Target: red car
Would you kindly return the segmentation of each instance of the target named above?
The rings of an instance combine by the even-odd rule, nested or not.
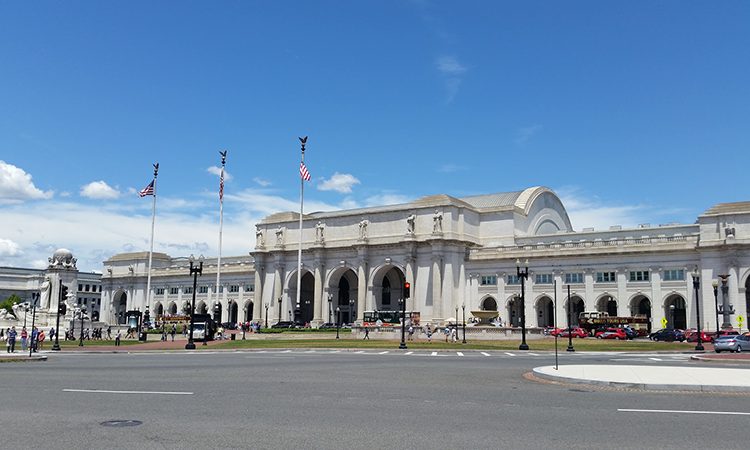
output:
[[[595,336],[598,339],[611,339],[626,340],[628,337],[624,329],[620,328],[607,328],[606,330],[597,332]]]
[[[725,330],[720,330],[712,336],[711,337],[710,341],[712,342],[717,338],[715,337],[726,336],[735,336],[740,334],[737,330],[731,329],[723,329]]]
[[[687,342],[697,342],[698,335],[697,330],[693,329],[685,330],[685,337]],[[707,343],[713,341],[713,335],[704,331],[701,331],[701,342],[705,342]]]
[[[571,333],[572,337],[579,338],[584,338],[588,336],[588,334],[586,330],[582,328],[578,327],[572,327],[570,335]],[[560,330],[558,334],[559,337],[565,337],[565,338],[569,337],[568,330],[569,329],[565,328]]]

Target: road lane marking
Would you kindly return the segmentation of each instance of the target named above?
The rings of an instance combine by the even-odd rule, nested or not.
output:
[[[529,352],[526,354],[533,356],[539,356],[539,354],[530,352]]]
[[[484,352],[480,352],[481,354],[487,357],[492,356],[488,353]]]
[[[438,352],[434,351],[431,353],[431,356],[438,356]]]
[[[355,352],[355,354],[362,354],[366,352],[363,351],[359,351]]]
[[[461,357],[465,356],[464,355],[462,352],[457,352],[457,355]]]
[[[505,352],[506,355],[514,357],[512,356],[516,356],[515,354],[507,352]]]
[[[100,393],[123,394],[138,394],[161,395],[193,395],[193,392],[155,391],[126,391],[104,390],[78,389],[63,389],[63,392],[91,393]]]
[[[385,354],[387,354],[390,352],[388,351],[385,351],[377,353],[381,355]]]
[[[647,359],[650,359],[648,360],[658,361],[662,361],[662,359],[660,358],[651,357]]]
[[[404,355],[410,355],[414,353],[413,351],[409,351],[409,352],[404,353]]]
[[[656,410],[640,409],[617,409],[618,412],[640,412],[663,413],[669,413],[692,414],[722,415],[745,415],[750,416],[750,412],[742,412],[720,411],[701,411],[679,410],[662,410],[654,409]]]

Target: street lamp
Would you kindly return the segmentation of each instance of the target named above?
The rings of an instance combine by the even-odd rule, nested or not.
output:
[[[520,265],[522,264],[518,258],[516,262],[517,268],[517,276],[521,282],[521,315],[522,337],[522,342],[519,347],[519,350],[530,350],[526,342],[526,333],[525,310],[525,281],[528,277],[528,260],[525,261],[525,267],[522,272]]]
[[[573,307],[572,307],[570,290],[570,286],[568,283],[567,287],[568,307],[567,314],[568,334],[569,342],[566,351],[570,352],[574,352],[575,350],[573,346],[572,339],[572,332],[571,325],[572,321],[571,316]]]
[[[718,275],[721,280],[722,303],[720,307],[719,311],[722,315],[722,322],[721,329],[731,329],[732,327],[730,315],[734,314],[735,312],[733,308],[733,305],[729,303],[728,284],[728,279],[730,275]]]
[[[675,311],[676,307],[674,303],[673,303],[669,305],[670,315],[670,319],[669,324],[672,330],[675,328],[674,320],[675,322]]]
[[[455,319],[454,327],[456,335],[455,336],[457,341],[458,337],[458,306],[456,306],[455,309],[455,316],[454,316],[456,320]]]
[[[405,342],[405,320],[406,304],[406,300],[403,298],[399,299],[400,307],[402,312],[401,327],[401,341],[398,349],[407,349],[407,346]]]
[[[29,356],[31,357],[33,352],[35,352],[38,338],[38,333],[36,333],[36,338],[34,333],[35,329],[35,313],[38,302],[40,297],[40,293],[32,293],[32,322],[31,327],[32,325],[31,336],[31,343],[29,347]]]
[[[694,271],[692,275],[693,281],[693,286],[695,293],[695,298],[697,321],[697,344],[695,348],[696,351],[704,351],[704,348],[702,344],[701,333],[701,325],[700,308],[699,299],[700,277],[697,266],[696,266]]]
[[[464,344],[468,343],[466,341],[466,333],[465,304],[462,304],[461,309],[462,307],[462,320],[463,334],[463,338],[462,343]]]
[[[80,334],[79,347],[81,347],[84,345],[83,342],[83,332],[84,318],[86,311],[86,307],[82,305],[78,311],[80,318],[81,323],[80,328]]]
[[[353,324],[356,320],[356,316],[354,312],[355,299],[351,299],[349,300],[350,310],[350,322]]]
[[[329,293],[327,299],[328,297],[329,311],[329,319],[328,323],[331,323],[332,321],[332,305],[333,295]]]
[[[197,276],[202,275],[203,261],[203,256],[199,256],[199,263],[198,267],[194,267],[195,259],[192,253],[189,258],[189,272],[193,277],[194,279],[192,295],[192,303],[190,307],[190,326],[188,343],[186,344],[185,349],[189,349],[194,350],[196,347],[193,339],[194,325],[195,305],[197,285]],[[208,334],[207,323],[204,327],[204,336]]]
[[[59,289],[57,305],[56,317],[55,342],[52,348],[53,351],[60,351],[61,349],[59,343],[59,326],[61,312],[63,315],[67,312],[66,310],[67,306],[64,302],[68,294],[68,288],[61,281],[59,284]]]
[[[268,312],[270,305],[270,303],[266,302],[264,306],[265,306],[265,328],[268,328]]]
[[[718,306],[718,281],[713,279],[712,283],[713,291],[715,302],[715,313],[716,327],[715,329],[718,336],[719,327],[718,318],[719,311]]]
[[[337,318],[336,327],[336,339],[339,339],[340,319],[340,307],[337,306],[336,311]]]

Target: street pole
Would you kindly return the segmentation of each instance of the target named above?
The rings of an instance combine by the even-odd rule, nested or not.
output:
[[[462,343],[464,344],[468,343],[466,341],[466,331],[465,312],[465,304],[462,304],[462,314],[463,336]]]
[[[60,302],[63,295],[63,284],[60,280],[59,286],[59,290],[57,306],[56,315],[55,341],[53,346],[51,350],[54,351],[60,351],[61,349],[59,343],[59,333],[60,311]]]
[[[279,297],[278,300],[278,322],[281,322],[281,313],[282,315],[281,309],[282,297]]]
[[[80,334],[79,347],[81,347],[84,345],[83,342],[83,329],[84,321],[85,307],[82,306],[79,310],[80,320],[81,323],[80,328]]]
[[[701,331],[701,322],[700,311],[699,296],[700,280],[699,273],[696,266],[696,268],[693,273],[693,285],[695,293],[695,300],[697,320],[697,344],[695,348],[696,351],[703,351],[705,350],[702,344]]]
[[[573,306],[572,307],[570,288],[570,283],[567,286],[568,307],[567,314],[568,336],[569,342],[566,351],[570,352],[574,352],[575,350],[572,343],[572,331],[571,324],[572,320],[571,317]]]
[[[195,304],[197,284],[197,276],[202,275],[203,261],[203,256],[199,257],[199,266],[195,268],[194,263],[195,260],[193,255],[191,255],[189,261],[190,265],[189,272],[194,278],[192,297],[192,303],[190,309],[190,325],[188,342],[185,347],[185,349],[194,350],[196,347],[193,339],[194,325]],[[204,326],[204,338],[208,331],[208,322]]]
[[[31,344],[29,347],[29,357],[31,357],[34,350],[35,342],[34,334],[35,322],[35,311],[37,302],[39,298],[40,293],[32,293],[32,321],[31,340]],[[38,336],[37,339],[38,341]]]
[[[268,317],[269,303],[267,303],[263,306],[265,306],[265,328],[268,328]]]
[[[337,306],[336,311],[337,320],[336,325],[336,338],[337,340],[341,337],[339,337],[340,325],[340,307]]]
[[[729,302],[728,283],[728,279],[730,275],[718,275],[721,280],[722,302],[720,311],[722,315],[722,322],[721,329],[732,329],[731,319],[731,315],[735,313],[732,306]]]
[[[521,315],[522,337],[522,342],[519,347],[519,350],[529,350],[529,347],[526,342],[526,332],[525,299],[525,282],[528,277],[528,260],[526,260],[526,265],[524,270],[522,271],[520,267],[520,260],[516,260],[517,268],[517,276],[521,282]]]
[[[399,347],[399,349],[407,349],[407,346],[405,342],[405,319],[406,303],[406,299],[402,298],[401,300],[400,298],[402,314],[401,329],[401,341]]]
[[[715,330],[717,336],[718,334],[719,329],[718,314],[718,281],[713,279],[712,283],[713,291],[715,302],[715,314],[716,326]]]

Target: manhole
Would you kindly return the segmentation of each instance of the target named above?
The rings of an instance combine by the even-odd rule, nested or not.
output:
[[[110,427],[129,427],[141,425],[143,421],[133,420],[111,420],[109,421],[101,422],[100,425]]]

